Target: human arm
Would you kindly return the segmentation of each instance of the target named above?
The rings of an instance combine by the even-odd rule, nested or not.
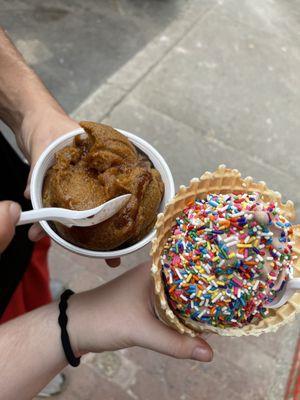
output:
[[[29,185],[31,173],[36,162],[43,150],[54,140],[58,137],[72,130],[79,128],[79,124],[65,113],[63,109],[51,94],[37,75],[26,63],[22,56],[0,26],[0,118],[12,129],[16,136],[17,143],[30,163],[31,169],[25,194],[29,199]],[[36,224],[29,229],[29,236],[31,240],[39,240],[44,234],[40,225]],[[108,265],[114,267],[120,265],[120,259],[107,260]]]
[[[79,127],[78,123],[68,116],[32,69],[28,66],[20,53],[13,44],[5,33],[0,27],[0,117],[12,130],[15,134],[18,145],[30,163],[32,170],[39,156],[46,147],[55,139],[61,135]],[[41,235],[41,231],[35,225],[30,232],[30,238],[37,240]],[[29,197],[29,185],[26,190],[27,197]]]
[[[99,352],[135,346],[140,346],[179,358],[192,358],[208,362],[212,356],[212,351],[206,342],[200,338],[191,338],[180,334],[163,325],[155,316],[153,301],[153,285],[150,275],[150,264],[143,264],[122,275],[118,278],[93,290],[74,295],[70,298],[67,313],[69,320],[67,327],[72,347],[77,356],[89,352]],[[0,326],[0,400],[21,399],[30,399],[62,369],[67,365],[60,339],[60,329],[58,323],[58,303],[52,303],[8,322]],[[16,203],[6,201],[0,203],[0,254],[6,248],[14,234],[15,225],[19,217],[20,209]]]
[[[210,361],[213,353],[207,343],[201,338],[192,338],[180,334],[162,324],[155,316],[153,305],[153,288],[150,276],[150,264],[144,264],[124,274],[118,278],[96,289],[75,295],[70,298],[67,313],[69,318],[68,329],[72,347],[76,355],[92,352],[99,352],[137,346],[143,347],[179,358],[192,358],[203,361]],[[65,366],[66,362],[60,341],[60,330],[57,322],[58,314],[58,304],[53,303],[14,320],[0,327],[0,348],[1,360],[0,399],[8,400],[17,398],[21,400],[32,398],[54,376]]]
[[[41,152],[49,143],[62,134],[79,127],[78,123],[68,116],[63,109],[47,89],[43,83],[33,70],[27,65],[24,59],[6,34],[2,28],[0,28],[0,117],[12,130],[15,133],[18,144],[29,161],[34,164]]]

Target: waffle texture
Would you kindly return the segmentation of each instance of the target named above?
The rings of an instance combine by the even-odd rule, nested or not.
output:
[[[214,173],[206,172],[199,178],[193,178],[190,182],[189,187],[181,186],[177,194],[167,205],[164,212],[158,215],[156,226],[156,237],[153,239],[151,252],[152,260],[152,267],[151,272],[154,280],[155,288],[155,305],[157,316],[166,324],[180,332],[195,336],[203,332],[213,332],[223,336],[236,336],[253,335],[257,336],[265,332],[274,332],[281,326],[293,320],[297,312],[300,312],[300,293],[296,293],[290,298],[288,302],[278,309],[270,309],[269,315],[257,324],[250,324],[240,328],[220,328],[204,324],[191,324],[187,323],[183,324],[172,311],[169,306],[165,292],[161,272],[160,258],[164,244],[170,235],[171,228],[174,224],[175,220],[186,206],[188,202],[197,198],[205,198],[209,193],[256,192],[260,193],[263,201],[276,201],[283,215],[291,222],[295,220],[295,210],[293,202],[289,200],[285,203],[282,203],[281,194],[268,188],[265,182],[254,182],[252,177],[242,178],[238,170],[226,168],[226,165],[220,165]],[[300,225],[293,225],[293,231],[294,239],[293,253],[298,256],[294,263],[294,277],[300,277]]]

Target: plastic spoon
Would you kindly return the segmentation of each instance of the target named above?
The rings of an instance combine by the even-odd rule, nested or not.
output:
[[[300,278],[296,278],[288,280],[281,290],[277,292],[275,297],[273,301],[271,303],[267,303],[264,305],[268,308],[278,308],[280,307],[287,302],[290,297],[297,292],[300,292]]]
[[[69,227],[74,226],[80,226],[85,227],[94,225],[102,222],[108,219],[117,213],[128,201],[131,195],[132,194],[126,194],[110,200],[92,209],[80,211],[66,209],[64,208],[44,208],[22,212],[17,225],[25,225],[43,220],[59,222]]]

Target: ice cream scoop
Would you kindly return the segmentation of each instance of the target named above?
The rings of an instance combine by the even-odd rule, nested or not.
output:
[[[259,202],[270,206],[270,210],[274,208],[275,214],[273,220],[277,218],[280,222],[290,226],[284,226],[285,232],[283,232],[284,236],[280,236],[279,242],[286,245],[287,248],[280,251],[279,249],[270,247],[271,241],[270,239],[274,238],[273,226],[267,222],[265,227],[259,221],[259,214],[255,223],[260,224],[258,242],[251,250],[251,243],[246,243],[249,239],[241,237],[241,242],[229,247],[229,254],[234,253],[240,257],[248,253],[248,255],[245,259],[251,256],[255,259],[249,259],[250,263],[254,261],[253,265],[246,265],[250,270],[255,269],[256,263],[261,268],[262,263],[257,263],[255,257],[260,261],[254,248],[260,252],[260,256],[265,260],[269,257],[275,258],[274,263],[274,267],[279,268],[272,271],[271,277],[277,292],[280,292],[283,287],[277,287],[277,283],[285,284],[281,280],[283,274],[278,273],[278,269],[286,271],[286,281],[290,281],[293,277],[300,277],[300,261],[297,257],[300,253],[300,225],[295,225],[295,208],[293,202],[289,200],[283,201],[280,193],[269,188],[265,182],[257,182],[251,177],[243,178],[238,170],[228,168],[221,164],[214,172],[206,172],[199,178],[192,178],[188,186],[180,186],[177,194],[165,209],[164,213],[160,214],[156,225],[156,236],[153,241],[151,253],[153,258],[151,273],[154,280],[155,290],[155,309],[160,320],[181,333],[185,333],[193,337],[203,332],[212,332],[222,336],[232,336],[236,337],[252,335],[257,336],[263,333],[274,332],[282,326],[294,320],[298,312],[300,312],[300,293],[296,293],[281,307],[277,309],[268,309],[266,305],[266,300],[270,303],[273,299],[262,299],[262,309],[263,315],[257,318],[253,315],[243,323],[231,324],[233,318],[230,315],[234,309],[239,318],[239,311],[254,312],[253,303],[250,298],[245,298],[246,288],[240,287],[241,291],[238,290],[240,284],[248,284],[250,288],[255,282],[255,275],[253,282],[250,277],[245,276],[246,280],[236,280],[229,282],[234,276],[224,274],[222,279],[214,280],[217,285],[222,281],[228,281],[229,290],[225,295],[230,294],[230,289],[232,289],[241,297],[243,291],[245,292],[242,297],[241,302],[248,300],[248,306],[239,305],[240,299],[236,303],[236,298],[227,298],[229,309],[226,316],[226,308],[218,308],[218,297],[211,292],[217,292],[218,288],[209,288],[210,293],[206,293],[215,298],[211,312],[204,317],[211,315],[217,317],[221,310],[225,315],[225,324],[219,324],[217,319],[213,325],[206,320],[199,321],[184,317],[184,308],[178,309],[171,304],[170,296],[176,289],[175,287],[168,289],[168,281],[165,272],[167,267],[162,262],[162,256],[167,253],[173,231],[174,225],[181,222],[188,223],[187,219],[182,218],[184,213],[188,210],[196,199],[204,201],[211,194],[218,194],[239,195],[255,193],[259,196]],[[198,307],[197,302],[201,293],[196,292],[196,296],[193,295],[193,281],[203,277],[211,281],[213,287],[212,276],[204,276],[208,274],[197,265],[192,266],[199,272],[192,270],[191,276],[183,270],[179,269],[178,265],[174,265],[183,278],[186,278],[185,282],[178,280],[175,273],[173,277],[174,286],[182,283],[181,288],[187,291],[187,295],[181,292],[177,292],[177,295],[183,294],[186,298],[194,297],[194,306]],[[248,230],[244,220],[240,214],[240,221],[230,221],[222,224],[222,230],[226,229],[230,232],[229,222],[232,226],[232,230],[228,236],[229,243],[235,242],[230,237],[237,228],[242,236]],[[197,241],[201,242],[199,235],[195,235],[199,229],[195,232],[191,225],[186,232],[186,239],[190,238],[191,243],[187,246],[189,247]],[[256,294],[268,288],[267,281],[263,274],[258,274],[259,281],[258,287],[254,286]],[[233,275],[241,275],[244,271],[240,268],[240,272],[236,268]],[[283,255],[285,266],[283,266],[278,253],[285,253]],[[234,266],[239,267],[240,265],[228,258]],[[196,290],[200,288],[201,282],[196,282]],[[226,233],[224,232],[219,234],[226,239]],[[184,299],[179,298],[178,303],[182,302],[184,305]],[[254,229],[250,229],[250,240]],[[224,270],[228,270],[219,259]],[[183,247],[178,243],[178,251]],[[199,260],[191,261],[199,265]],[[218,259],[215,259],[212,264],[218,263]],[[171,258],[166,261],[170,266]],[[246,206],[242,201],[241,206],[242,208]],[[179,254],[180,259],[186,254]],[[213,250],[217,249],[213,242]],[[236,218],[240,211],[236,211]],[[188,255],[192,255],[192,251],[189,251]],[[191,301],[185,304],[192,305]],[[255,210],[250,210],[253,215]],[[220,206],[221,211],[225,207]],[[230,219],[232,213],[228,213]],[[226,323],[227,316],[229,324]],[[241,208],[237,203],[237,208]],[[205,224],[198,226],[201,228]],[[209,239],[213,239],[212,234]],[[253,301],[258,296],[254,296]],[[238,247],[237,244],[243,245]],[[174,236],[174,244],[176,239]],[[229,261],[225,260],[225,264]]]
[[[123,248],[135,243],[144,238],[151,230],[154,225],[161,202],[164,195],[164,184],[159,171],[154,166],[152,162],[144,153],[140,153],[130,140],[119,132],[108,126],[91,122],[82,122],[81,126],[85,129],[86,135],[76,136],[70,145],[66,146],[56,153],[54,163],[47,171],[43,184],[43,205],[47,207],[60,207],[75,210],[81,210],[90,209],[120,195],[131,193],[131,197],[125,207],[111,218],[97,225],[84,228],[73,227],[69,228],[56,222],[52,226],[61,238],[84,249],[108,251],[114,249]]]
[[[189,326],[206,325],[222,328],[233,327],[237,328],[252,323],[257,323],[268,315],[266,304],[272,302],[278,292],[293,275],[292,227],[289,221],[282,215],[276,203],[263,200],[258,193],[247,193],[209,194],[203,199],[196,199],[190,202],[178,217],[165,244],[161,257],[162,271],[167,299],[170,307],[182,322]]]

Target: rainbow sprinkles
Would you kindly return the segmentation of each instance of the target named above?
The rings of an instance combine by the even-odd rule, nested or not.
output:
[[[194,323],[207,324],[220,328],[239,327],[252,323],[257,323],[268,315],[266,304],[292,275],[293,269],[292,240],[292,227],[289,221],[281,214],[276,202],[264,202],[257,192],[238,194],[210,194],[204,199],[197,199],[189,203],[177,219],[161,255],[162,275],[169,305],[183,323],[187,321]]]

